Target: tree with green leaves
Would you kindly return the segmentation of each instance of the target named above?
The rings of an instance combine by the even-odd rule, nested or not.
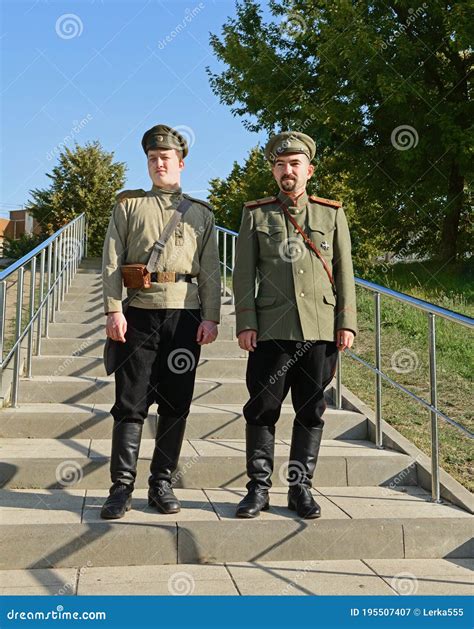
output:
[[[355,2],[348,0],[270,0],[271,22],[265,22],[258,1],[243,0],[236,4],[236,16],[228,19],[219,35],[211,34],[211,45],[218,60],[227,66],[218,74],[207,68],[213,92],[240,117],[247,129],[271,133],[293,129],[303,131],[317,139],[318,149],[316,179],[320,196],[332,196],[338,185],[348,195],[339,199],[353,204],[352,216],[357,217],[359,246],[369,251],[413,253],[438,257],[447,262],[469,255],[468,185],[472,175],[472,110],[468,80],[472,59],[473,23],[467,0],[425,2],[417,6],[410,0]],[[321,190],[320,184],[325,182],[329,190]]]
[[[238,231],[240,225],[241,211],[244,203],[249,200],[261,198],[275,193],[275,184],[269,167],[260,148],[255,146],[250,152],[242,167],[235,161],[231,171],[227,177],[211,179],[209,183],[210,188],[209,201],[213,207],[217,224],[233,230]]]
[[[261,147],[257,146],[250,151],[242,167],[235,161],[231,171],[227,177],[211,179],[209,183],[210,187],[209,200],[213,207],[217,224],[235,231],[239,230],[243,205],[247,201],[278,194],[278,187],[271,173],[271,166],[266,160]],[[340,176],[337,181],[333,175],[321,173],[317,180],[313,177],[308,183],[307,192],[311,194],[345,200],[345,212],[350,223],[355,267],[358,271],[366,270],[381,247],[380,237],[366,238],[368,227],[363,216],[357,214],[352,192],[346,183],[346,177]]]
[[[41,227],[42,232],[49,235],[81,213],[86,213],[88,229],[88,253],[92,256],[100,256],[107,227],[117,191],[124,187],[126,166],[123,162],[113,162],[114,154],[105,151],[97,140],[84,146],[75,145],[73,150],[66,148],[58,155],[58,163],[53,169],[51,174],[47,173],[52,182],[48,189],[35,189],[31,191],[32,199],[25,208],[30,211]]]

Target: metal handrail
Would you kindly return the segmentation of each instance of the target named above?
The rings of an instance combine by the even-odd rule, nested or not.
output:
[[[436,318],[438,317],[472,329],[474,328],[474,319],[469,317],[363,279],[355,277],[356,285],[372,292],[374,296],[375,316],[375,365],[372,365],[350,350],[345,350],[345,354],[355,360],[374,373],[376,377],[375,404],[375,443],[378,448],[383,449],[382,410],[382,380],[384,380],[416,401],[430,412],[431,428],[431,485],[432,501],[441,503],[439,472],[439,451],[438,416],[470,438],[474,437],[473,433],[440,410],[437,405],[436,339]],[[381,348],[381,295],[389,297],[427,313],[428,319],[430,388],[430,402],[425,400],[394,380],[382,371]],[[220,233],[223,239],[223,260],[219,261],[223,269],[225,283],[227,270],[233,273],[235,258],[235,242],[238,235],[237,232],[216,225],[217,236],[220,243]],[[337,410],[342,408],[342,355],[340,353],[336,371],[336,392],[335,401]],[[227,237],[232,238],[232,257],[229,265],[227,253]],[[232,304],[234,299],[232,294]]]
[[[32,377],[32,356],[41,354],[41,338],[48,338],[49,324],[55,322],[55,313],[60,310],[60,306],[82,259],[87,253],[87,226],[84,212],[62,227],[32,250],[0,273],[0,387],[3,393],[3,376],[5,369],[12,359],[14,359],[10,404],[15,407],[18,405],[18,393],[21,364],[21,353],[23,340],[27,337],[25,376]],[[17,273],[16,290],[16,308],[14,342],[5,357],[4,353],[7,301],[7,279]],[[23,309],[24,305],[24,286],[25,270],[28,265],[30,272],[30,287],[27,320],[24,321]],[[38,257],[40,270],[38,288],[36,278]],[[39,289],[38,302],[36,306],[36,289]]]

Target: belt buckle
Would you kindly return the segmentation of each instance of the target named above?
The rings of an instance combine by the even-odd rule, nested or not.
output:
[[[160,283],[176,282],[176,274],[175,272],[171,272],[167,271],[169,272],[158,272],[157,275],[157,281]]]

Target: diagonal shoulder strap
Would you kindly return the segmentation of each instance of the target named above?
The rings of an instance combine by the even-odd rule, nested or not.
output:
[[[191,199],[183,198],[167,223],[159,239],[155,242],[149,259],[146,266],[148,272],[154,272],[160,257],[161,256],[167,242],[174,232],[178,224],[192,204]]]
[[[313,242],[299,225],[295,219],[293,218],[284,204],[280,202],[280,205],[283,211],[294,227],[298,232],[302,236],[305,243],[317,256],[320,260],[325,270],[332,287],[334,293],[336,293],[336,287],[334,279],[328,265],[326,261],[316,246]]]
[[[173,213],[170,219],[164,228],[159,240],[155,242],[146,266],[147,271],[151,273],[155,271],[157,264],[167,242],[174,232],[179,222],[185,214],[192,204],[191,199],[183,198],[176,209]],[[134,289],[128,297],[124,301],[122,305],[122,310],[125,311],[133,299],[137,296],[141,289]]]

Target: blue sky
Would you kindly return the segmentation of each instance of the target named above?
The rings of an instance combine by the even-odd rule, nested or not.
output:
[[[227,17],[235,14],[235,0],[81,0],[76,1],[28,0],[3,0],[1,34],[2,136],[0,209],[13,208],[26,203],[32,188],[49,186],[45,172],[51,172],[61,143],[72,146],[75,139],[79,144],[98,139],[106,150],[115,152],[115,158],[128,166],[126,188],[150,188],[144,154],[140,144],[143,132],[158,122],[180,127],[192,144],[182,179],[183,188],[203,198],[207,197],[207,185],[210,178],[228,174],[234,160],[242,161],[251,147],[265,141],[265,134],[249,133],[211,91],[205,68],[220,69],[209,45],[209,32],[219,33]]]

